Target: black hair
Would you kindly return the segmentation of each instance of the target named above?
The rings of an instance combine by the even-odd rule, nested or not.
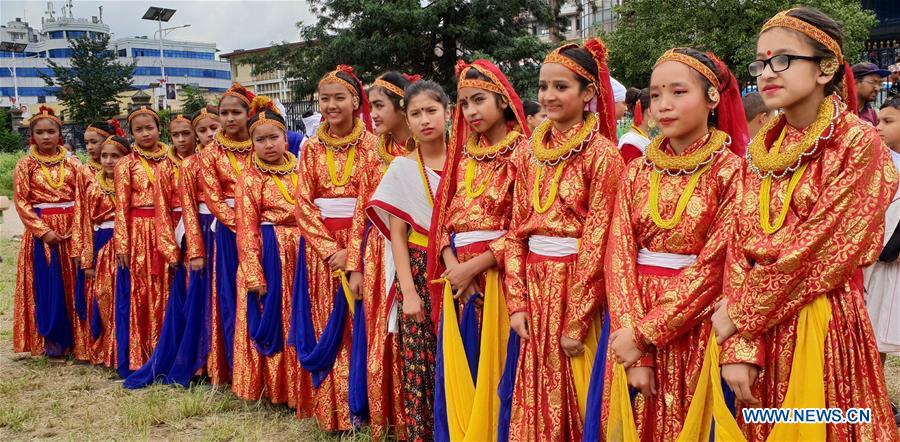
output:
[[[674,51],[681,54],[689,56],[695,59],[711,70],[721,84],[724,84],[723,73],[718,68],[709,55],[702,51],[688,47],[675,48]],[[703,94],[709,99],[707,95],[707,91],[712,85],[710,81],[703,75],[693,69],[696,77],[701,81]],[[709,113],[708,124],[713,126],[717,126],[717,117],[714,111]]]
[[[743,109],[747,119],[750,120],[761,114],[770,112],[770,110],[765,104],[759,92],[753,92],[746,95],[742,98]]]
[[[900,97],[895,97],[889,99],[882,103],[880,109],[890,108],[894,108],[895,109],[900,110]]]
[[[588,50],[580,47],[571,47],[561,51],[560,54],[570,59],[586,70],[590,74],[596,78],[599,74],[599,70],[596,61]],[[576,76],[583,90],[593,83],[579,75]]]
[[[480,80],[495,84],[490,78],[475,68],[472,68],[467,71],[465,78],[473,80]],[[512,103],[507,103],[508,105],[505,109],[503,114],[505,122],[516,121],[516,117]],[[505,98],[496,92],[490,92],[495,98],[498,108],[501,102],[505,101]],[[497,86],[504,87],[498,84]]]
[[[825,14],[817,9],[809,7],[799,7],[789,11],[787,15],[807,23],[822,31],[834,40],[839,47],[843,47],[844,37],[841,25]],[[843,64],[840,64],[831,81],[825,85],[824,91],[826,96],[839,92],[845,75],[845,68]],[[820,43],[808,37],[805,34],[797,33],[808,41],[813,48],[815,56],[826,58],[835,58],[836,54]]]
[[[93,128],[98,129],[107,133],[111,135],[116,135],[116,130],[109,122],[105,121],[100,122],[92,123],[88,125],[88,128]]]
[[[397,71],[388,71],[381,76],[380,79],[397,87],[401,90],[405,90],[411,83],[404,75]],[[401,103],[403,97],[381,86],[376,85],[369,89],[370,95],[373,90],[379,90],[386,95],[391,102],[395,109],[402,109]]]
[[[338,70],[335,74],[336,77],[346,82],[352,86],[358,96],[361,97],[364,92],[361,87],[361,86],[354,77],[344,71]],[[331,72],[325,74],[321,79],[325,79]]]
[[[219,114],[218,107],[211,105],[207,105],[205,108],[207,114],[216,115],[214,116],[219,116]],[[189,116],[190,120],[192,121],[196,118],[203,113],[203,110],[201,109]]]
[[[650,108],[650,94],[645,90],[632,87],[627,90],[625,101],[628,110],[633,116],[635,111],[635,107],[638,101],[641,103],[642,111],[647,112]]]
[[[541,106],[538,102],[531,100],[527,100],[523,102],[524,113],[526,117],[530,117],[535,115],[540,112]]]
[[[248,130],[252,125],[260,119],[260,115],[264,115],[265,119],[269,119],[274,120],[286,126],[286,122],[282,115],[278,112],[274,111],[270,109],[265,109],[253,115],[247,122],[247,126]]]
[[[131,151],[131,143],[125,138],[116,135],[112,135],[105,140],[101,144],[101,146],[111,139],[119,144],[126,149],[125,155]]]
[[[449,106],[449,98],[445,91],[439,84],[429,80],[421,80],[406,87],[404,98],[404,111],[407,111],[410,101],[416,96],[424,93],[434,100],[440,102],[445,109]]]

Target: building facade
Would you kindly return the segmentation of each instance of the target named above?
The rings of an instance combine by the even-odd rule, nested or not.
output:
[[[234,82],[238,82],[256,95],[266,95],[273,99],[276,99],[284,103],[297,101],[301,97],[295,97],[294,88],[296,81],[286,77],[285,72],[281,70],[258,74],[252,72],[253,66],[247,62],[252,58],[266,55],[273,48],[267,47],[245,50],[239,49],[229,53],[221,54],[220,58],[226,60],[230,63],[231,76]],[[295,48],[300,47],[303,43],[290,43],[288,47]]]
[[[563,41],[583,39],[596,35],[600,32],[612,32],[619,17],[614,8],[622,4],[624,0],[556,0],[561,3],[559,15],[563,22],[559,30]],[[546,43],[551,41],[550,30],[546,25],[538,24],[531,24],[531,33]]]
[[[70,66],[72,54],[69,40],[83,37],[98,38],[110,35],[110,27],[101,21],[103,17],[77,18],[64,12],[59,17],[50,10],[46,11],[39,30],[18,18],[0,28],[0,107],[25,105],[31,112],[44,103],[58,108],[57,94],[60,88],[47,86],[40,74],[52,75],[53,71],[47,67],[47,61],[52,60],[64,67]],[[216,45],[211,43],[162,40],[162,59],[160,55],[160,40],[142,37],[112,39],[108,47],[124,63],[136,62],[132,90],[144,90],[154,98],[153,107],[160,107],[165,89],[162,72],[163,65],[168,82],[176,85],[176,100],[169,100],[168,104],[171,109],[180,109],[180,88],[185,85],[192,85],[207,93],[221,93],[230,86],[232,77],[229,63],[218,59]],[[125,93],[121,104],[125,104],[130,93]]]

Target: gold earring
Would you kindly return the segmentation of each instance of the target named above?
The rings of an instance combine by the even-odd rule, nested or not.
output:
[[[714,87],[710,86],[707,91],[707,94],[710,101],[714,103],[718,103],[720,99],[720,94],[718,90]]]
[[[657,125],[656,120],[652,118],[649,118],[648,121],[648,128],[653,129],[655,129]]]
[[[836,73],[839,67],[838,59],[834,58],[828,58],[820,60],[819,65],[820,69],[824,75],[832,75]]]

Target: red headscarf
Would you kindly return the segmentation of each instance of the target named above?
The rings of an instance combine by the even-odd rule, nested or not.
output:
[[[427,279],[431,281],[439,278],[445,269],[441,256],[440,236],[447,233],[443,226],[446,220],[450,203],[457,190],[457,170],[462,157],[465,144],[471,132],[471,128],[464,118],[461,106],[457,99],[453,117],[450,140],[442,179],[438,188],[432,216],[427,253]],[[509,130],[516,130],[529,137],[530,133],[522,103],[520,98],[507,79],[497,66],[486,60],[480,59],[468,64],[460,60],[456,66],[456,74],[459,80],[458,90],[465,87],[476,87],[501,95],[511,108],[515,116],[515,122],[508,122]],[[439,324],[443,286],[433,283],[429,288],[432,304],[432,319],[434,324]],[[466,73],[473,68],[491,80],[466,80]]]
[[[319,85],[329,83],[333,83],[341,85],[347,88],[351,94],[359,99],[360,105],[354,113],[354,117],[362,119],[368,132],[373,130],[373,125],[371,117],[370,106],[363,84],[355,75],[352,66],[342,64],[337,66],[335,70],[329,72],[319,81]],[[353,83],[349,82],[336,74],[341,73],[348,75],[352,79]]]

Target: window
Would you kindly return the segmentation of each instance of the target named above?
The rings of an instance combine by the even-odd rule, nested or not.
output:
[[[49,95],[55,96],[59,92],[60,88],[58,87],[18,87],[18,95],[22,97],[43,97]],[[15,95],[15,87],[0,87],[0,94],[8,97]]]
[[[74,51],[70,48],[63,49],[52,49],[48,51],[49,55],[49,58],[72,58]]]
[[[172,77],[184,77],[207,78],[231,80],[231,71],[208,69],[190,68],[166,67],[166,75]]]
[[[67,35],[69,39],[73,39],[82,38],[87,36],[87,32],[85,31],[67,31]]]
[[[50,35],[50,39],[64,39],[64,31],[52,31],[48,34]]]
[[[153,76],[157,77],[161,76],[161,70],[159,67],[145,66],[138,66],[140,67],[135,67],[133,75],[138,76]]]
[[[20,67],[16,69],[16,75],[20,77],[39,77],[41,73],[52,77],[54,75],[54,71],[49,68],[40,68],[24,67]]]
[[[169,50],[164,50],[163,54],[165,58],[180,58],[195,59],[214,60],[214,53],[208,53],[191,51]]]
[[[132,57],[159,57],[159,50],[157,49],[133,48],[132,49]]]
[[[119,49],[118,52],[118,56],[121,57],[127,57],[127,50],[125,49]]]

